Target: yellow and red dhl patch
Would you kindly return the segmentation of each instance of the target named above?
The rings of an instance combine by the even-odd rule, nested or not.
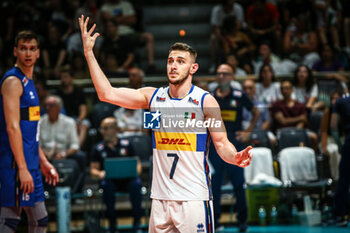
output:
[[[236,118],[237,112],[233,110],[223,110],[222,109],[221,114],[223,121],[228,121],[235,122],[236,120]]]
[[[156,149],[161,150],[171,150],[192,151],[196,151],[197,149],[197,135],[192,133],[182,133],[174,132],[170,133],[166,132],[155,132],[154,134],[156,146]]]
[[[28,108],[29,114],[29,121],[39,121],[40,119],[40,106],[33,106]]]

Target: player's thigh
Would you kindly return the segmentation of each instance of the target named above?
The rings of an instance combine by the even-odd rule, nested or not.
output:
[[[149,232],[156,233],[177,233],[180,231],[177,231],[170,217],[169,210],[168,212],[170,201],[159,200],[153,199],[152,202],[151,209],[151,213],[149,223]]]
[[[210,233],[214,232],[213,203],[212,201],[187,201],[182,203],[182,208],[177,208],[177,210],[172,214],[172,218],[175,223],[175,225],[179,232],[184,233],[189,233],[193,232],[200,233]]]

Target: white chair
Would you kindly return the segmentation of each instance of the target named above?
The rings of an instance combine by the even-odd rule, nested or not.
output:
[[[251,149],[251,153],[253,154],[253,158],[250,165],[244,169],[245,180],[248,185],[252,183],[252,182],[256,176],[262,173],[268,176],[275,177],[274,171],[273,168],[273,157],[271,149],[264,147],[255,147]]]
[[[296,182],[301,183],[306,183],[316,181],[318,180],[317,168],[316,163],[316,156],[314,150],[310,148],[306,147],[290,147],[283,149],[279,152],[278,157],[280,168],[281,179],[284,184]]]

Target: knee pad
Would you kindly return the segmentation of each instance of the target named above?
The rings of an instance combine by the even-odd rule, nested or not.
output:
[[[20,219],[18,218],[5,218],[4,225],[8,227],[14,231],[16,231],[17,227],[20,222]]]
[[[47,227],[48,225],[48,216],[45,216],[45,217],[38,220],[37,221],[37,226],[42,227]]]

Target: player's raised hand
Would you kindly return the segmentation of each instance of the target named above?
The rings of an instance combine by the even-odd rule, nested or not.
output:
[[[89,31],[87,30],[89,19],[89,17],[86,18],[86,20],[84,20],[84,15],[81,15],[79,18],[79,24],[81,32],[82,42],[83,40],[84,54],[85,54],[92,51],[97,37],[101,34],[97,33],[95,33],[92,35],[93,32],[96,27],[96,24],[95,24],[91,27]]]
[[[250,165],[252,158],[252,153],[251,155],[250,151],[252,148],[253,147],[249,146],[244,149],[244,150],[237,152],[236,157],[236,165],[240,167],[246,167]]]

